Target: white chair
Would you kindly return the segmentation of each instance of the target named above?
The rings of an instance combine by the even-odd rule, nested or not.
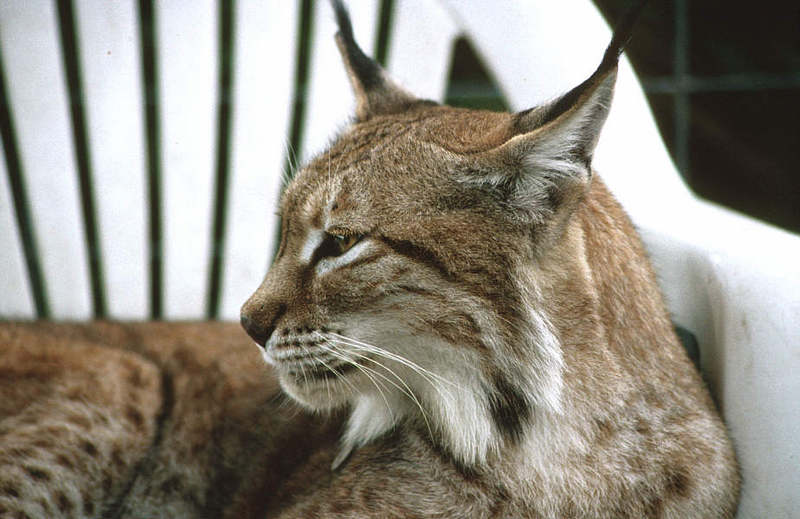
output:
[[[227,1],[229,13],[210,0],[159,1],[155,8],[155,69],[146,70],[142,44],[149,1],[77,0],[72,16],[45,0],[8,0],[0,4],[0,46],[8,108],[2,130],[5,159],[0,165],[0,317],[17,318],[87,319],[97,315],[117,319],[237,317],[239,307],[264,274],[274,246],[275,206],[285,162],[302,160],[323,147],[332,133],[347,122],[353,103],[332,37],[336,29],[327,1],[312,4],[308,82],[295,89],[295,62],[303,2]],[[623,59],[613,108],[596,154],[595,166],[629,212],[646,242],[676,322],[696,335],[701,349],[701,366],[735,440],[745,479],[739,518],[790,517],[800,508],[800,376],[800,238],[698,199],[686,188],[671,163],[630,66]],[[585,0],[498,2],[487,0],[397,0],[391,20],[388,68],[399,82],[422,97],[443,98],[453,41],[465,33],[484,59],[514,109],[524,109],[567,90],[585,78],[597,64],[611,33],[594,7]],[[219,159],[219,66],[218,32],[233,27],[233,48],[229,156]],[[357,38],[369,52],[376,37],[379,3],[350,1]],[[78,92],[68,73],[80,69],[84,104],[86,152],[81,151],[69,94]],[[287,149],[296,90],[306,99],[300,158]],[[62,58],[62,41],[69,43],[72,19],[78,46],[77,62]],[[159,135],[145,119],[147,98],[157,102]],[[156,70],[156,88],[146,92],[146,76]],[[152,236],[160,236],[161,252],[151,248]]]

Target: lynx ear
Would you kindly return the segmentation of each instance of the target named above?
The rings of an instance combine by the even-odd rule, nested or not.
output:
[[[632,28],[645,2],[641,2],[626,14],[616,30],[599,66],[589,78],[563,96],[548,104],[513,115],[511,138],[485,155],[494,173],[487,179],[493,184],[507,187],[507,199],[513,207],[523,209],[540,208],[536,215],[539,219],[558,211],[567,214],[588,188],[591,178],[591,160],[603,125],[607,117],[613,95],[619,57],[630,36]]]
[[[364,54],[355,41],[348,12],[340,0],[331,0],[339,28],[336,40],[356,98],[356,116],[358,120],[364,120],[374,115],[400,112],[415,102],[416,98],[395,84],[378,64]]]

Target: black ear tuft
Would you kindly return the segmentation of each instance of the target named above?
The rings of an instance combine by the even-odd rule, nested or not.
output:
[[[546,110],[540,112],[530,121],[538,127],[556,119],[575,105],[581,97],[595,88],[607,75],[616,70],[619,59],[625,47],[631,38],[634,26],[648,0],[638,0],[623,15],[620,21],[616,26],[611,40],[598,67],[593,74],[579,85],[571,90],[549,106]]]
[[[623,15],[621,19],[616,24],[612,38],[606,50],[602,61],[596,73],[608,70],[616,66],[623,51],[632,37],[633,29],[640,16],[643,9],[649,0],[637,0]]]
[[[358,79],[365,90],[371,90],[381,85],[382,79],[382,70],[379,65],[367,56],[364,53],[358,45],[355,40],[349,13],[341,0],[331,0],[339,30],[337,35],[337,39],[342,46],[349,66]]]
[[[352,26],[348,12],[341,0],[330,0],[340,29],[335,38],[341,54],[356,98],[356,117],[360,120],[365,120],[374,115],[391,113],[395,113],[406,109],[417,100],[395,84],[378,64],[364,54],[355,41]]]
[[[353,36],[352,25],[350,19],[349,13],[341,0],[331,0],[339,29],[345,38],[351,41],[354,40]]]

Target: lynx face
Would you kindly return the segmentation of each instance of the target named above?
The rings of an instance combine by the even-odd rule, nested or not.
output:
[[[286,192],[282,206],[283,240],[275,263],[261,287],[244,307],[245,323],[259,318],[258,339],[265,347],[264,357],[278,369],[284,389],[302,404],[318,409],[366,401],[382,422],[396,419],[410,406],[422,406],[426,413],[483,415],[482,428],[496,415],[498,432],[517,434],[537,398],[557,406],[558,378],[549,377],[538,391],[518,383],[531,377],[521,373],[529,355],[541,357],[537,369],[558,372],[559,360],[545,316],[525,311],[527,297],[515,272],[535,255],[534,227],[503,203],[501,189],[474,184],[470,178],[480,166],[467,152],[485,143],[467,141],[472,136],[505,129],[512,119],[504,114],[474,113],[421,103],[403,113],[377,117],[356,124],[327,151],[302,170]],[[437,136],[457,124],[465,128],[458,150]],[[516,346],[532,338],[540,351],[516,352]]]
[[[483,201],[464,205],[461,199],[469,195],[469,187],[459,186],[454,173],[463,167],[459,158],[425,137],[422,124],[433,125],[451,113],[438,107],[422,106],[407,114],[380,117],[355,126],[328,151],[302,171],[287,191],[283,203],[284,238],[276,262],[259,291],[264,304],[275,306],[271,333],[265,344],[265,356],[278,367],[287,391],[311,407],[332,407],[360,394],[396,384],[424,375],[425,371],[413,372],[411,362],[429,370],[437,363],[451,367],[460,378],[473,379],[503,329],[497,321],[508,305],[505,295],[516,292],[508,275],[510,259],[499,251],[519,249],[515,235],[491,218],[492,208]],[[415,130],[402,131],[414,119]],[[490,298],[497,300],[493,312]],[[396,376],[378,366],[390,368]]]
[[[537,283],[537,263],[563,237],[571,215],[591,183],[590,158],[611,97],[616,60],[607,60],[590,79],[555,103],[513,115],[452,108],[416,99],[398,87],[354,43],[348,20],[340,8],[338,42],[356,94],[356,120],[332,146],[299,172],[285,193],[281,204],[282,240],[277,258],[261,286],[242,308],[242,324],[264,349],[264,358],[276,367],[284,390],[304,406],[318,410],[350,405],[353,410],[344,440],[345,450],[365,443],[403,419],[420,420],[459,459],[467,464],[479,461],[506,441],[519,441],[534,413],[560,411],[563,358]]]

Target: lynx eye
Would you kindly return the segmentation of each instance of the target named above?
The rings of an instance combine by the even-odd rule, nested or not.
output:
[[[356,244],[360,240],[360,236],[352,234],[350,235],[345,235],[331,234],[332,237],[339,251],[339,254],[342,254],[346,252]]]
[[[358,243],[364,236],[352,233],[326,232],[325,237],[322,243],[319,247],[316,254],[317,260],[326,257],[334,257],[339,256],[345,253]]]

